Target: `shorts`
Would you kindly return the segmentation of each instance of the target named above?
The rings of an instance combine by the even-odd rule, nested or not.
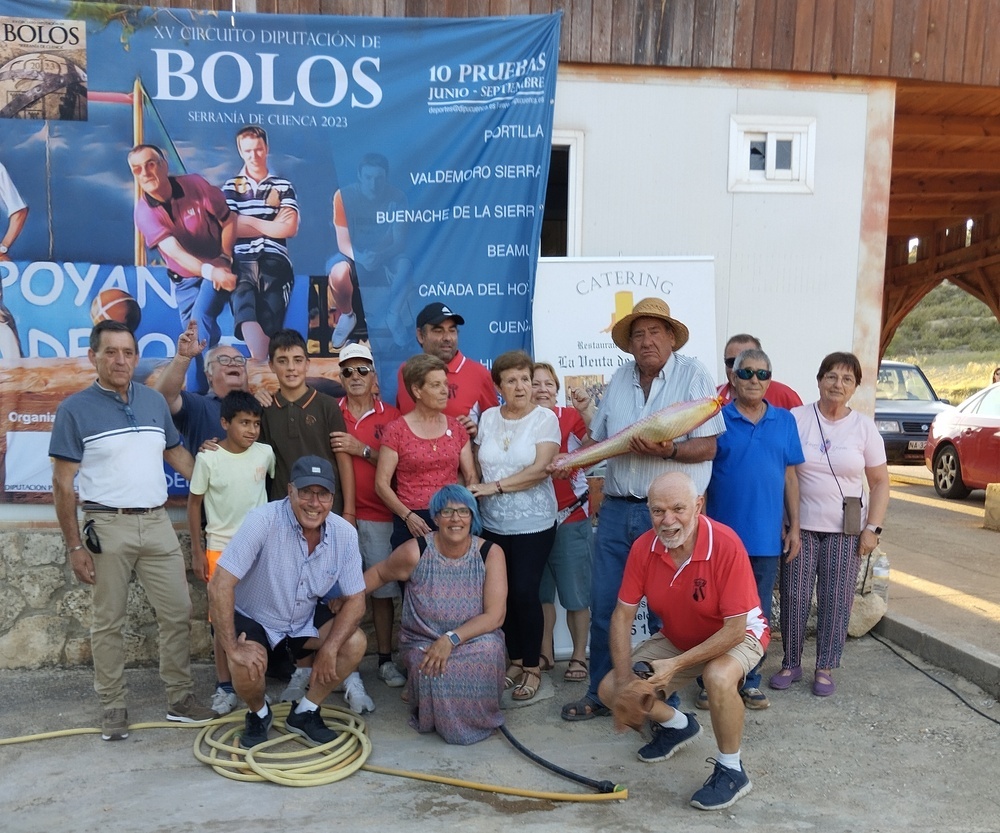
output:
[[[247,641],[255,642],[264,646],[267,651],[269,664],[273,654],[280,656],[284,653],[296,660],[313,655],[316,649],[305,647],[306,642],[315,637],[285,637],[272,648],[269,642],[266,631],[261,624],[249,617],[234,610],[234,624],[236,637],[245,632]],[[328,606],[318,601],[313,618],[313,626],[318,629],[334,618]]]
[[[218,561],[222,554],[221,550],[206,549],[205,553],[207,564],[207,574],[210,581],[215,569]]]
[[[244,322],[257,321],[266,335],[270,336],[283,327],[288,303],[292,291],[294,276],[291,264],[285,257],[271,253],[263,253],[255,256],[238,256],[234,262],[234,269],[237,275],[237,284],[231,295],[231,300],[236,336],[242,340],[242,326]]]
[[[658,632],[648,640],[637,646],[632,653],[632,662],[661,660],[675,657],[684,652],[672,644],[662,633]],[[762,661],[764,651],[760,642],[752,634],[746,633],[741,643],[725,653],[737,660],[743,672],[743,678]],[[671,681],[672,690],[679,690],[692,680],[701,675],[707,662],[683,669]]]
[[[560,524],[557,529],[554,544],[542,576],[539,595],[542,604],[553,604],[557,589],[560,603],[568,612],[582,610],[590,607],[592,560],[592,528],[590,518],[574,522]]]
[[[359,519],[357,523],[358,541],[365,571],[386,559],[392,551],[391,540],[393,532],[393,523],[389,521],[368,521]],[[399,598],[401,594],[398,582],[392,581],[372,592],[372,598]]]

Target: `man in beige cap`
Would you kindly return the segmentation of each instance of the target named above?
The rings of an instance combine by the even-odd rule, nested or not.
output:
[[[672,441],[652,442],[639,438],[632,440],[631,453],[608,460],[600,522],[594,542],[590,642],[591,671],[589,692],[580,700],[563,706],[562,717],[568,720],[583,720],[610,713],[598,697],[597,685],[611,669],[609,629],[629,551],[634,541],[652,527],[646,501],[649,486],[657,476],[672,471],[684,471],[694,481],[698,494],[704,494],[710,478],[716,447],[716,436],[725,430],[722,416],[718,414],[688,434]],[[715,395],[715,386],[706,368],[697,359],[676,353],[689,339],[688,327],[671,316],[669,305],[659,298],[640,299],[631,313],[615,323],[611,336],[617,346],[634,357],[615,373],[590,426],[589,441],[600,442],[655,412],[677,403]]]

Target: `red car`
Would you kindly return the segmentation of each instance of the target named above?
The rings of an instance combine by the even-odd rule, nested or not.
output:
[[[935,490],[943,498],[962,499],[972,490],[985,488],[987,484],[1000,482],[1000,383],[992,385],[968,398],[955,408],[940,413],[933,419],[924,453],[925,464],[933,474]]]

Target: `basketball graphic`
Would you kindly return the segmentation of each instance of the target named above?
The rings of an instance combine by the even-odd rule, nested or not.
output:
[[[104,320],[111,320],[123,323],[133,332],[137,329],[141,320],[141,310],[135,299],[128,293],[122,290],[113,288],[100,291],[92,302],[91,309],[91,317],[94,325]]]

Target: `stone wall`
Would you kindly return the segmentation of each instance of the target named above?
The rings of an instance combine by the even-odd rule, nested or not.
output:
[[[45,667],[87,665],[91,662],[90,637],[91,589],[76,580],[68,563],[61,535],[57,529],[39,529],[27,527],[0,530],[0,669],[33,669]],[[149,665],[158,663],[158,640],[154,613],[141,587],[133,576],[129,590],[125,633],[126,661],[128,665]],[[178,532],[187,565],[192,604],[192,657],[205,660],[211,657],[211,641],[207,619],[207,597],[205,585],[190,573],[189,535]]]

